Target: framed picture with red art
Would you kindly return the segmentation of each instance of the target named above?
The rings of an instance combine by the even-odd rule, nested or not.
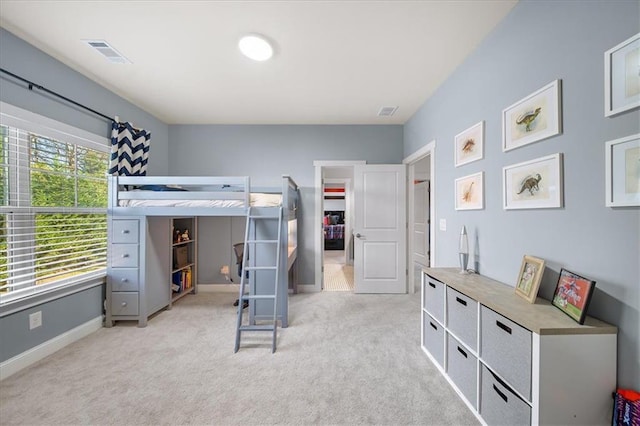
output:
[[[569,271],[563,268],[560,272],[555,292],[551,303],[580,324],[584,323],[591,298],[594,291],[596,282]]]

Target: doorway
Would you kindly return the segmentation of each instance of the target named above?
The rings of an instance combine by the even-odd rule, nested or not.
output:
[[[342,291],[353,292],[353,234],[352,229],[353,199],[352,195],[353,187],[353,166],[367,163],[363,161],[314,161],[316,190],[315,197],[315,217],[319,219],[319,224],[314,224],[315,234],[315,283],[307,291],[321,292],[325,290],[330,291],[325,282],[329,277],[324,275],[333,273],[342,281],[350,280],[351,284],[341,284]],[[325,250],[325,210],[330,213],[341,210],[325,209],[325,186],[340,185],[344,185],[344,226],[342,230],[344,249]],[[329,203],[327,207],[336,207],[335,204]]]
[[[350,205],[351,195],[351,181],[352,171],[345,168],[333,168],[329,167],[324,170],[323,189],[323,213],[322,222],[324,243],[323,248],[323,291],[332,291],[353,292],[354,286],[353,254],[350,228],[352,209]]]
[[[433,250],[435,243],[435,235],[434,220],[435,214],[434,201],[434,171],[435,141],[433,141],[403,160],[403,163],[408,165],[408,249],[407,253],[409,281],[409,293],[420,292],[421,272],[423,268],[435,266],[435,254]]]
[[[367,165],[365,161],[314,161],[315,171],[316,204],[314,225],[315,229],[315,283],[307,291],[321,291],[326,288],[324,281],[325,258],[324,241],[324,229],[322,220],[325,216],[324,199],[324,187],[327,179],[353,179],[345,193],[346,208],[344,234],[344,243],[346,264],[351,263],[349,259],[353,259],[353,292],[358,293],[407,293],[406,216],[406,164],[386,164]],[[342,173],[340,178],[333,173]]]

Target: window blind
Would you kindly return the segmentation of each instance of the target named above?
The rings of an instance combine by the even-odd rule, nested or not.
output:
[[[0,178],[2,182],[0,214],[0,301],[12,300],[74,283],[104,273],[106,264],[107,226],[106,214],[107,196],[106,172],[108,165],[108,144],[106,138],[101,138],[28,112],[21,114],[17,107],[6,114],[4,106],[0,117]]]

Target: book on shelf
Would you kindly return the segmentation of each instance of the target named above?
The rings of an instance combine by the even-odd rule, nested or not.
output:
[[[179,293],[186,290],[192,288],[192,274],[191,267],[187,267],[187,268],[177,271],[172,274],[172,289],[175,293]]]

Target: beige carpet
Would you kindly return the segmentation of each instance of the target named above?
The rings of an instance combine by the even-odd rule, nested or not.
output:
[[[326,293],[299,294],[290,296],[290,327],[280,330],[277,353],[271,354],[268,332],[245,339],[239,353],[233,354],[235,316],[234,293],[203,293],[182,299],[169,311],[163,311],[150,320],[146,329],[122,323],[111,329],[104,328],[50,356],[0,383],[0,424],[5,425],[249,425],[288,424],[349,425],[364,424],[387,425],[456,425],[479,423],[420,349],[420,295],[359,295],[348,293]]]
[[[353,291],[354,287],[354,282],[353,273],[354,275],[353,265],[347,265],[344,263],[345,255],[343,250],[326,250],[324,253],[324,270],[323,277],[324,291]]]

